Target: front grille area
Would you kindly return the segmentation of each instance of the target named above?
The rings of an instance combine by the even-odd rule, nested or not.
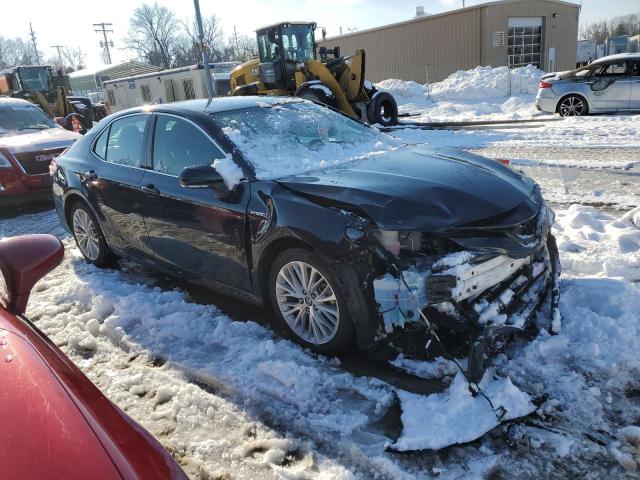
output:
[[[64,146],[63,148],[59,148],[35,151],[33,152],[25,152],[12,154],[20,164],[25,173],[29,175],[49,174],[49,167],[51,160],[62,153],[65,149]]]

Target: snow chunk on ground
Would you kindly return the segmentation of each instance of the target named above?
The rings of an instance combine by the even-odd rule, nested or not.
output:
[[[229,157],[214,160],[213,166],[220,175],[222,176],[227,188],[232,189],[241,181],[244,176],[242,171],[238,165]]]
[[[436,450],[450,445],[466,443],[478,439],[500,423],[486,398],[481,395],[473,396],[469,390],[467,381],[460,372],[447,390],[441,393],[425,396],[402,391],[397,392],[401,403],[403,430],[401,436],[390,448],[397,451]],[[506,410],[506,414],[502,420],[509,420],[530,414],[536,409],[529,396],[514,386],[509,378],[493,378],[492,372],[488,370],[479,386],[498,409],[502,405]]]

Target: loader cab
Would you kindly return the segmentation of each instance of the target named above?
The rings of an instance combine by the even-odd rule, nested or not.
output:
[[[1,77],[0,82],[0,93],[20,97],[35,92],[41,92],[51,101],[52,93],[55,93],[55,87],[53,83],[53,76],[50,66],[21,66],[5,70],[0,73]]]
[[[286,22],[259,29],[256,33],[259,51],[259,77],[268,90],[284,90],[291,92],[296,90],[295,77],[296,65],[300,64],[312,59],[316,59],[316,52],[314,35],[316,23]]]

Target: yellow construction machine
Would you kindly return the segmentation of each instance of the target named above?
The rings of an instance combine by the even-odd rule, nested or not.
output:
[[[365,51],[360,49],[346,57],[341,56],[339,48],[328,49],[324,46],[318,49],[315,40],[316,23],[292,22],[285,22],[257,29],[257,38],[259,57],[249,61],[233,69],[230,76],[232,95],[291,95],[309,99],[330,106],[352,117],[371,124],[392,125],[397,123],[398,111],[396,102],[392,95],[387,92],[378,91],[373,85],[365,80]]]
[[[25,99],[37,105],[48,115],[53,118],[66,128],[70,129],[78,129],[78,121],[82,128],[88,130],[92,125],[92,120],[89,116],[78,111],[75,105],[67,98],[65,85],[68,81],[68,76],[64,75],[53,76],[52,66],[41,66],[19,66],[0,71],[0,95],[8,95],[12,97]]]

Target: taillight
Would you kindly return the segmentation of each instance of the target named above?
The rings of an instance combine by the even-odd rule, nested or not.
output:
[[[56,172],[57,168],[57,163],[55,158],[53,159],[52,159],[49,165],[49,172],[52,177]]]
[[[539,84],[539,88],[543,89],[547,88],[551,88],[552,86],[552,84],[548,82],[541,80]]]
[[[511,160],[507,159],[498,158],[497,161],[502,164],[508,166],[510,165],[510,161]]]

